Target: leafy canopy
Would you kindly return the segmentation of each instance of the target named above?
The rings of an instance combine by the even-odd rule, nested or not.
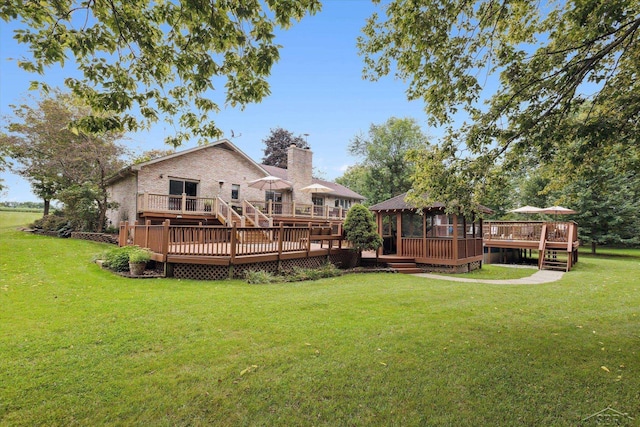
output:
[[[367,199],[367,204],[375,204],[408,191],[411,187],[411,175],[414,170],[414,163],[407,158],[407,153],[412,150],[429,151],[428,137],[424,135],[415,119],[409,118],[398,118],[392,117],[382,124],[371,124],[367,136],[356,136],[349,144],[349,152],[360,159],[359,168],[350,170],[344,181],[360,180],[364,182],[356,182],[356,186]]]
[[[431,198],[446,201],[449,195],[455,197],[454,203],[469,211],[482,195],[477,188],[485,183],[486,174],[497,159],[511,167],[530,154],[540,161],[551,155],[569,130],[576,130],[567,120],[588,100],[592,108],[583,118],[582,131],[592,127],[608,134],[602,145],[585,146],[586,151],[602,156],[604,146],[617,139],[631,145],[639,131],[640,109],[640,81],[637,77],[637,68],[640,61],[640,1],[626,0],[600,2],[576,0],[566,2],[521,0],[507,2],[452,0],[395,0],[385,3],[383,15],[374,14],[368,21],[358,42],[360,53],[364,56],[366,77],[373,80],[392,73],[408,82],[407,98],[422,99],[431,124],[445,126],[448,132],[439,145],[438,154],[414,157],[415,161],[425,163],[415,177],[420,186],[418,194],[427,193]],[[462,110],[469,116],[469,123],[455,124],[456,115]],[[499,83],[495,90],[491,84],[494,80]]]
[[[13,106],[13,116],[3,118],[4,123],[0,138],[0,145],[5,147],[9,156],[15,161],[11,168],[30,182],[33,192],[45,201],[45,216],[48,212],[49,201],[55,199],[62,201],[65,205],[67,215],[79,217],[77,224],[79,228],[100,230],[104,224],[105,213],[109,206],[107,199],[106,182],[108,177],[119,170],[123,165],[122,157],[126,154],[126,150],[116,142],[122,135],[116,132],[106,132],[98,134],[86,134],[82,132],[72,132],[69,128],[70,123],[91,114],[91,110],[81,101],[70,94],[55,91],[46,96],[18,106]]]
[[[321,6],[318,0],[236,0],[214,1],[209,0],[171,1],[118,0],[108,1],[60,0],[56,2],[9,0],[0,4],[0,20],[19,21],[25,25],[15,32],[15,39],[27,47],[30,55],[18,61],[21,69],[43,75],[51,64],[63,65],[70,59],[82,73],[82,78],[68,77],[65,83],[76,95],[84,99],[94,111],[111,113],[86,117],[77,124],[86,131],[136,131],[162,118],[171,122],[176,115],[182,131],[166,139],[174,147],[193,135],[202,141],[222,134],[208,114],[218,112],[220,103],[212,99],[212,92],[224,85],[225,95],[222,102],[233,107],[259,102],[270,93],[266,79],[279,56],[279,46],[275,42],[275,31],[318,11]],[[33,86],[47,89],[46,84],[33,82]]]
[[[262,141],[265,145],[264,156],[262,160],[263,164],[287,169],[288,163],[288,149],[293,143],[299,148],[309,148],[309,147],[305,139],[300,136],[296,136],[291,132],[285,129],[278,127],[279,128],[271,129],[269,136]]]

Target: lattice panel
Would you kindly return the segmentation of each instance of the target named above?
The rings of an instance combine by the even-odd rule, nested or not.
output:
[[[227,266],[210,265],[190,264],[173,264],[173,274],[174,278],[201,280],[223,280],[229,278],[229,267]]]
[[[277,273],[278,267],[278,261],[269,261],[267,262],[262,262],[251,264],[243,264],[234,266],[234,278],[242,279],[247,271],[265,271],[273,274]]]
[[[315,257],[295,259],[285,260],[282,261],[281,269],[284,271],[292,270],[294,266],[295,267],[309,269],[318,268],[323,265],[326,261],[326,256],[321,256],[319,257]]]
[[[336,266],[340,268],[347,268],[351,262],[351,259],[354,255],[350,252],[352,251],[344,250],[336,254],[329,254],[329,261]]]

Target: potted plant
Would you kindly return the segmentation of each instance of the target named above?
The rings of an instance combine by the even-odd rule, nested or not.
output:
[[[148,249],[137,247],[129,253],[129,268],[131,275],[135,276],[139,276],[144,274],[146,267],[147,262],[151,260],[151,253]]]

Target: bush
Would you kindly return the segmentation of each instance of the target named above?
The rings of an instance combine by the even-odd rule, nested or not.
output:
[[[30,226],[35,229],[46,231],[50,231],[57,232],[64,228],[67,228],[69,225],[69,221],[62,216],[56,214],[45,216],[33,222]]]
[[[275,281],[275,277],[270,273],[266,271],[261,270],[257,271],[253,271],[249,270],[250,271],[245,272],[245,280],[250,284],[267,284]]]
[[[145,248],[141,248],[137,246],[133,246],[134,250],[129,253],[129,262],[134,263],[145,263],[150,261],[151,259],[152,252]]]
[[[104,255],[104,259],[105,261],[104,266],[114,271],[119,272],[129,271],[129,257],[131,253],[135,251],[141,249],[134,246],[124,246],[108,250]]]
[[[331,263],[326,263],[318,269],[306,269],[298,267],[294,267],[289,271],[285,273],[284,280],[288,282],[292,282],[310,280],[317,280],[322,278],[326,278],[339,276],[343,273]]]

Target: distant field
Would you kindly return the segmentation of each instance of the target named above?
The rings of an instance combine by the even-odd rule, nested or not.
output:
[[[309,282],[252,286],[239,280],[214,282],[168,279],[129,280],[100,269],[91,259],[110,246],[84,241],[44,237],[16,231],[16,225],[33,219],[0,212],[0,425],[15,426],[118,425],[315,426],[596,426],[597,418],[585,419],[609,406],[636,419],[619,425],[638,425],[640,407],[640,250],[595,257],[581,256],[578,265],[557,282],[540,285],[496,285],[457,283],[398,274],[360,274]]]
[[[42,212],[34,212],[16,211],[6,208],[4,209],[0,209],[0,229],[22,226],[25,226],[31,223],[37,219],[42,217]]]

